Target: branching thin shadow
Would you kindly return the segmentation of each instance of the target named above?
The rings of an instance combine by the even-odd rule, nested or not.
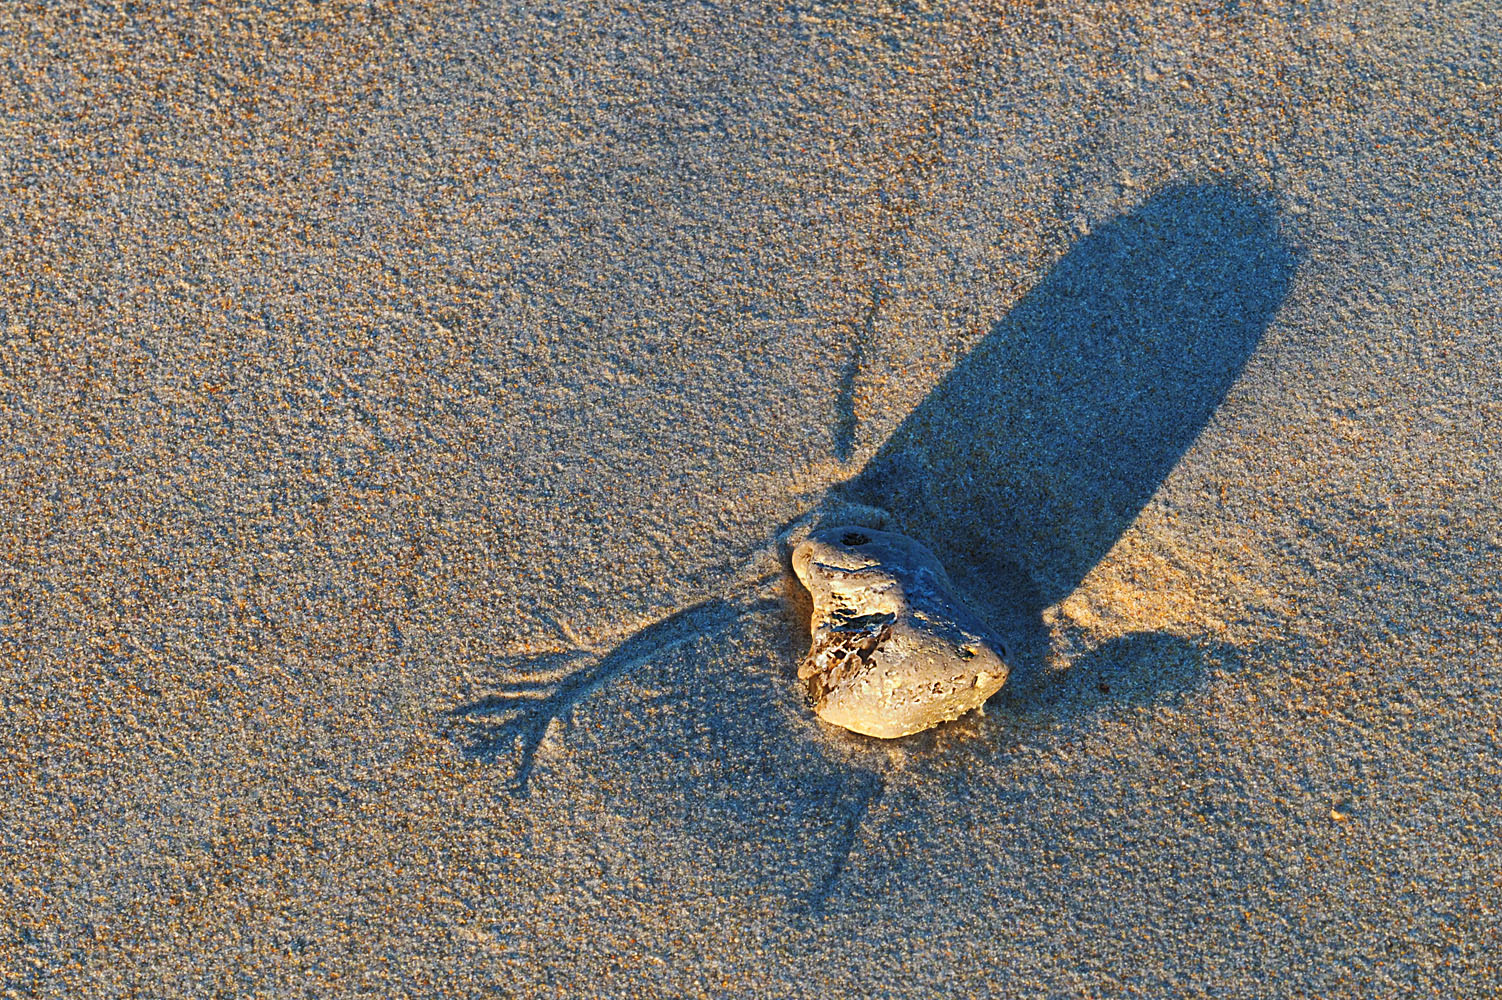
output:
[[[582,650],[538,656],[533,665],[551,664],[560,660],[584,660],[587,664],[558,678],[517,671],[494,693],[451,710],[448,714],[471,723],[465,753],[470,756],[491,760],[512,750],[518,755],[512,788],[519,797],[525,797],[538,752],[552,723],[567,718],[577,704],[605,684],[642,663],[647,658],[711,632],[724,630],[745,614],[777,606],[770,600],[748,603],[711,599],[684,609],[633,633],[608,653],[595,657]]]

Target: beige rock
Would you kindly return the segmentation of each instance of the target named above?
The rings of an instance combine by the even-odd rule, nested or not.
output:
[[[807,683],[807,700],[822,719],[859,733],[887,739],[912,734],[976,709],[1003,685],[1010,671],[1003,646],[960,601],[945,570],[926,547],[904,535],[849,525],[816,529],[792,551],[793,569],[813,598],[811,649],[799,667],[799,678]]]

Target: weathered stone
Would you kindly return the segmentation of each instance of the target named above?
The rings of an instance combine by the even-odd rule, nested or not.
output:
[[[813,598],[811,649],[799,667],[799,678],[807,684],[807,702],[826,721],[869,736],[890,738],[913,734],[977,708],[1003,685],[1010,671],[1003,647],[960,601],[944,568],[927,548],[904,535],[846,525],[815,530],[792,551],[793,569]]]

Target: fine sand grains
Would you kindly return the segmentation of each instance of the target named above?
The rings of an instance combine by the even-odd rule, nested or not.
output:
[[[182,3],[0,4],[0,996],[331,997],[1494,996],[1502,991],[1502,646],[1502,446],[1502,155],[1496,3],[987,4],[983,3]],[[942,564],[963,603],[1006,638],[1012,674],[984,711],[894,741],[827,727],[803,706],[804,597],[770,549],[786,525],[833,499],[882,508]]]

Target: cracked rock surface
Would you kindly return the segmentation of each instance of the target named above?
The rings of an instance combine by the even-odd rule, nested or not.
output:
[[[916,733],[977,708],[1003,685],[1009,673],[1003,646],[956,595],[945,569],[926,547],[903,535],[850,525],[819,528],[793,550],[791,565],[812,596],[811,647],[798,669],[810,706],[826,721],[869,736],[892,738]]]

